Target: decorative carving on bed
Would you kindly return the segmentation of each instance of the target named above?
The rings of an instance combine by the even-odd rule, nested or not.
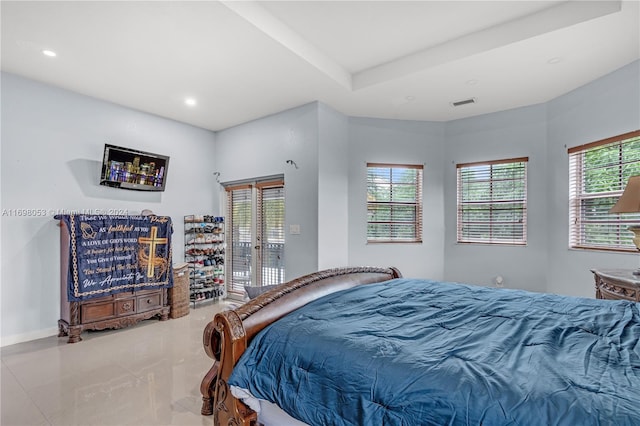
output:
[[[267,326],[293,311],[323,296],[356,286],[386,281],[403,276],[397,268],[357,267],[347,267],[320,271],[292,280],[266,292],[236,309],[219,313],[206,326],[203,335],[203,345],[208,356],[214,360],[214,364],[202,381],[200,389],[203,397],[202,415],[214,415],[214,425],[258,426],[256,413],[240,401],[234,398],[228,388],[227,381],[236,363],[254,336]]]

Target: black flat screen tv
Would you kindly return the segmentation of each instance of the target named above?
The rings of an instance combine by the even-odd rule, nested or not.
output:
[[[126,148],[108,144],[105,144],[102,166],[100,185],[132,190],[151,191],[163,191],[165,190],[169,160],[168,156]]]

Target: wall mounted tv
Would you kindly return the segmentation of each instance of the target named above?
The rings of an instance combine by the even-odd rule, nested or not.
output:
[[[164,191],[167,177],[167,171],[169,160],[168,156],[151,153],[128,148],[105,144],[100,184],[102,185],[132,190],[153,191]]]

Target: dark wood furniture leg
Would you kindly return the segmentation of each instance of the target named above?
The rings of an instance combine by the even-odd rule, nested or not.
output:
[[[200,389],[202,396],[202,403],[201,414],[207,416],[213,415],[213,410],[214,396],[216,381],[218,377],[218,363],[219,362],[215,361],[213,366],[207,373],[204,377],[201,383]]]
[[[202,396],[202,403],[201,414],[208,416],[214,413],[213,407],[215,396],[216,383],[218,379],[219,360],[220,352],[220,340],[219,335],[215,329],[213,321],[208,323],[203,332],[203,345],[206,353],[210,358],[214,360],[214,363],[201,382],[200,389]]]

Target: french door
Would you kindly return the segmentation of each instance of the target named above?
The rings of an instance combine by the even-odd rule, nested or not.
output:
[[[226,251],[227,265],[226,274],[228,297],[243,299],[245,294],[244,286],[259,286],[279,284],[285,281],[285,264],[284,259],[285,237],[284,218],[285,206],[284,179],[278,178],[230,185],[225,187],[227,196],[227,247]]]

